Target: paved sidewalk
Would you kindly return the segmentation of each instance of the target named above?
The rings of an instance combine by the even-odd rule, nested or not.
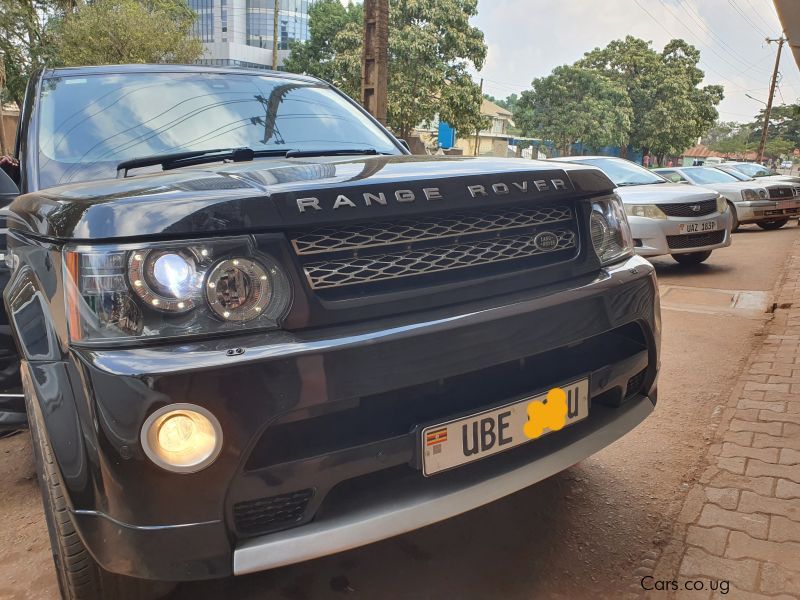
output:
[[[765,326],[762,344],[751,355],[726,406],[722,408],[718,428],[703,471],[689,491],[676,525],[662,552],[645,561],[652,569],[648,587],[653,587],[657,581],[676,581],[679,589],[666,594],[655,591],[644,592],[644,597],[705,599],[716,598],[789,600],[800,598],[800,243],[800,239],[794,244],[782,285],[778,291],[773,319]],[[727,594],[708,589],[713,583],[728,580],[730,588]],[[704,590],[685,591],[685,582],[704,581]],[[649,569],[639,571],[643,577]]]

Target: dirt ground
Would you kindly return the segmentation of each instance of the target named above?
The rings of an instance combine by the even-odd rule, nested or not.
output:
[[[567,471],[502,500],[449,521],[373,545],[315,561],[252,576],[178,586],[171,599],[271,599],[302,600],[348,596],[354,599],[497,598],[614,598],[638,588],[637,569],[670,530],[714,430],[717,413],[770,314],[765,312],[790,247],[800,231],[795,225],[770,233],[749,226],[735,236],[732,247],[716,252],[704,266],[681,268],[669,258],[655,258],[663,297],[663,348],[658,407],[651,417],[625,438]],[[58,597],[27,433],[0,440],[0,511],[5,525],[0,531],[0,599],[37,599]]]

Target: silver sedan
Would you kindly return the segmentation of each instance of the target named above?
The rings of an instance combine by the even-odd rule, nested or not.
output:
[[[636,254],[649,257],[670,254],[679,264],[698,264],[706,260],[711,254],[712,250],[730,245],[731,215],[725,199],[713,190],[670,183],[662,177],[630,161],[621,158],[602,156],[559,157],[551,160],[575,162],[598,167],[618,186],[617,192],[622,199],[634,239]]]
[[[663,168],[653,170],[671,181],[691,184],[712,189],[724,196],[729,203],[733,218],[733,231],[742,223],[755,223],[764,230],[778,229],[787,223],[790,218],[800,216],[800,198],[794,185],[790,182],[770,181],[741,181],[736,177],[717,168],[716,167],[693,167]]]

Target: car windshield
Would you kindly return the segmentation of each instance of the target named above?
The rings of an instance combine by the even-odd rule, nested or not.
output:
[[[722,168],[717,170],[719,170],[727,174],[732,176],[740,181],[749,181],[753,180],[753,178],[735,169],[731,168]]]
[[[761,177],[773,175],[775,174],[768,169],[760,165],[749,163],[742,163],[740,164],[732,165],[733,168],[751,177]]]
[[[257,150],[295,150],[306,151],[362,148],[390,154],[402,153],[389,137],[346,98],[324,84],[260,74],[170,72],[149,73],[104,74],[50,78],[43,84],[39,129],[39,186],[43,187],[116,176],[116,164],[129,159],[157,154],[222,148],[248,147]]]
[[[575,162],[598,167],[618,186],[642,185],[666,183],[665,179],[658,175],[644,168],[624,159],[610,158],[601,158],[583,159],[577,158]]]
[[[718,169],[702,167],[692,167],[683,170],[684,175],[694,183],[699,184],[711,184],[736,182],[740,181],[736,177]]]

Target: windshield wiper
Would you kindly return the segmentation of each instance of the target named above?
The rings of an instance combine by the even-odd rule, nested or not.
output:
[[[296,158],[308,157],[331,156],[362,155],[372,155],[385,154],[373,148],[350,148],[348,149],[331,149],[309,150],[291,150],[286,153],[286,158]]]
[[[128,160],[121,162],[117,165],[117,178],[126,177],[130,169],[159,165],[165,170],[173,169],[185,166],[228,160],[236,162],[252,161],[254,157],[263,156],[286,156],[288,151],[284,149],[256,150],[246,147],[240,148],[216,149],[158,154]]]
[[[289,158],[295,158],[325,156],[372,155],[385,154],[373,148],[329,149],[312,150],[282,149],[255,150],[248,147],[240,148],[215,149],[158,154],[154,155],[131,159],[121,162],[117,166],[117,178],[126,177],[130,169],[152,166],[161,165],[163,170],[168,170],[186,166],[229,160],[233,162],[242,162],[251,161],[256,157],[275,156]]]

